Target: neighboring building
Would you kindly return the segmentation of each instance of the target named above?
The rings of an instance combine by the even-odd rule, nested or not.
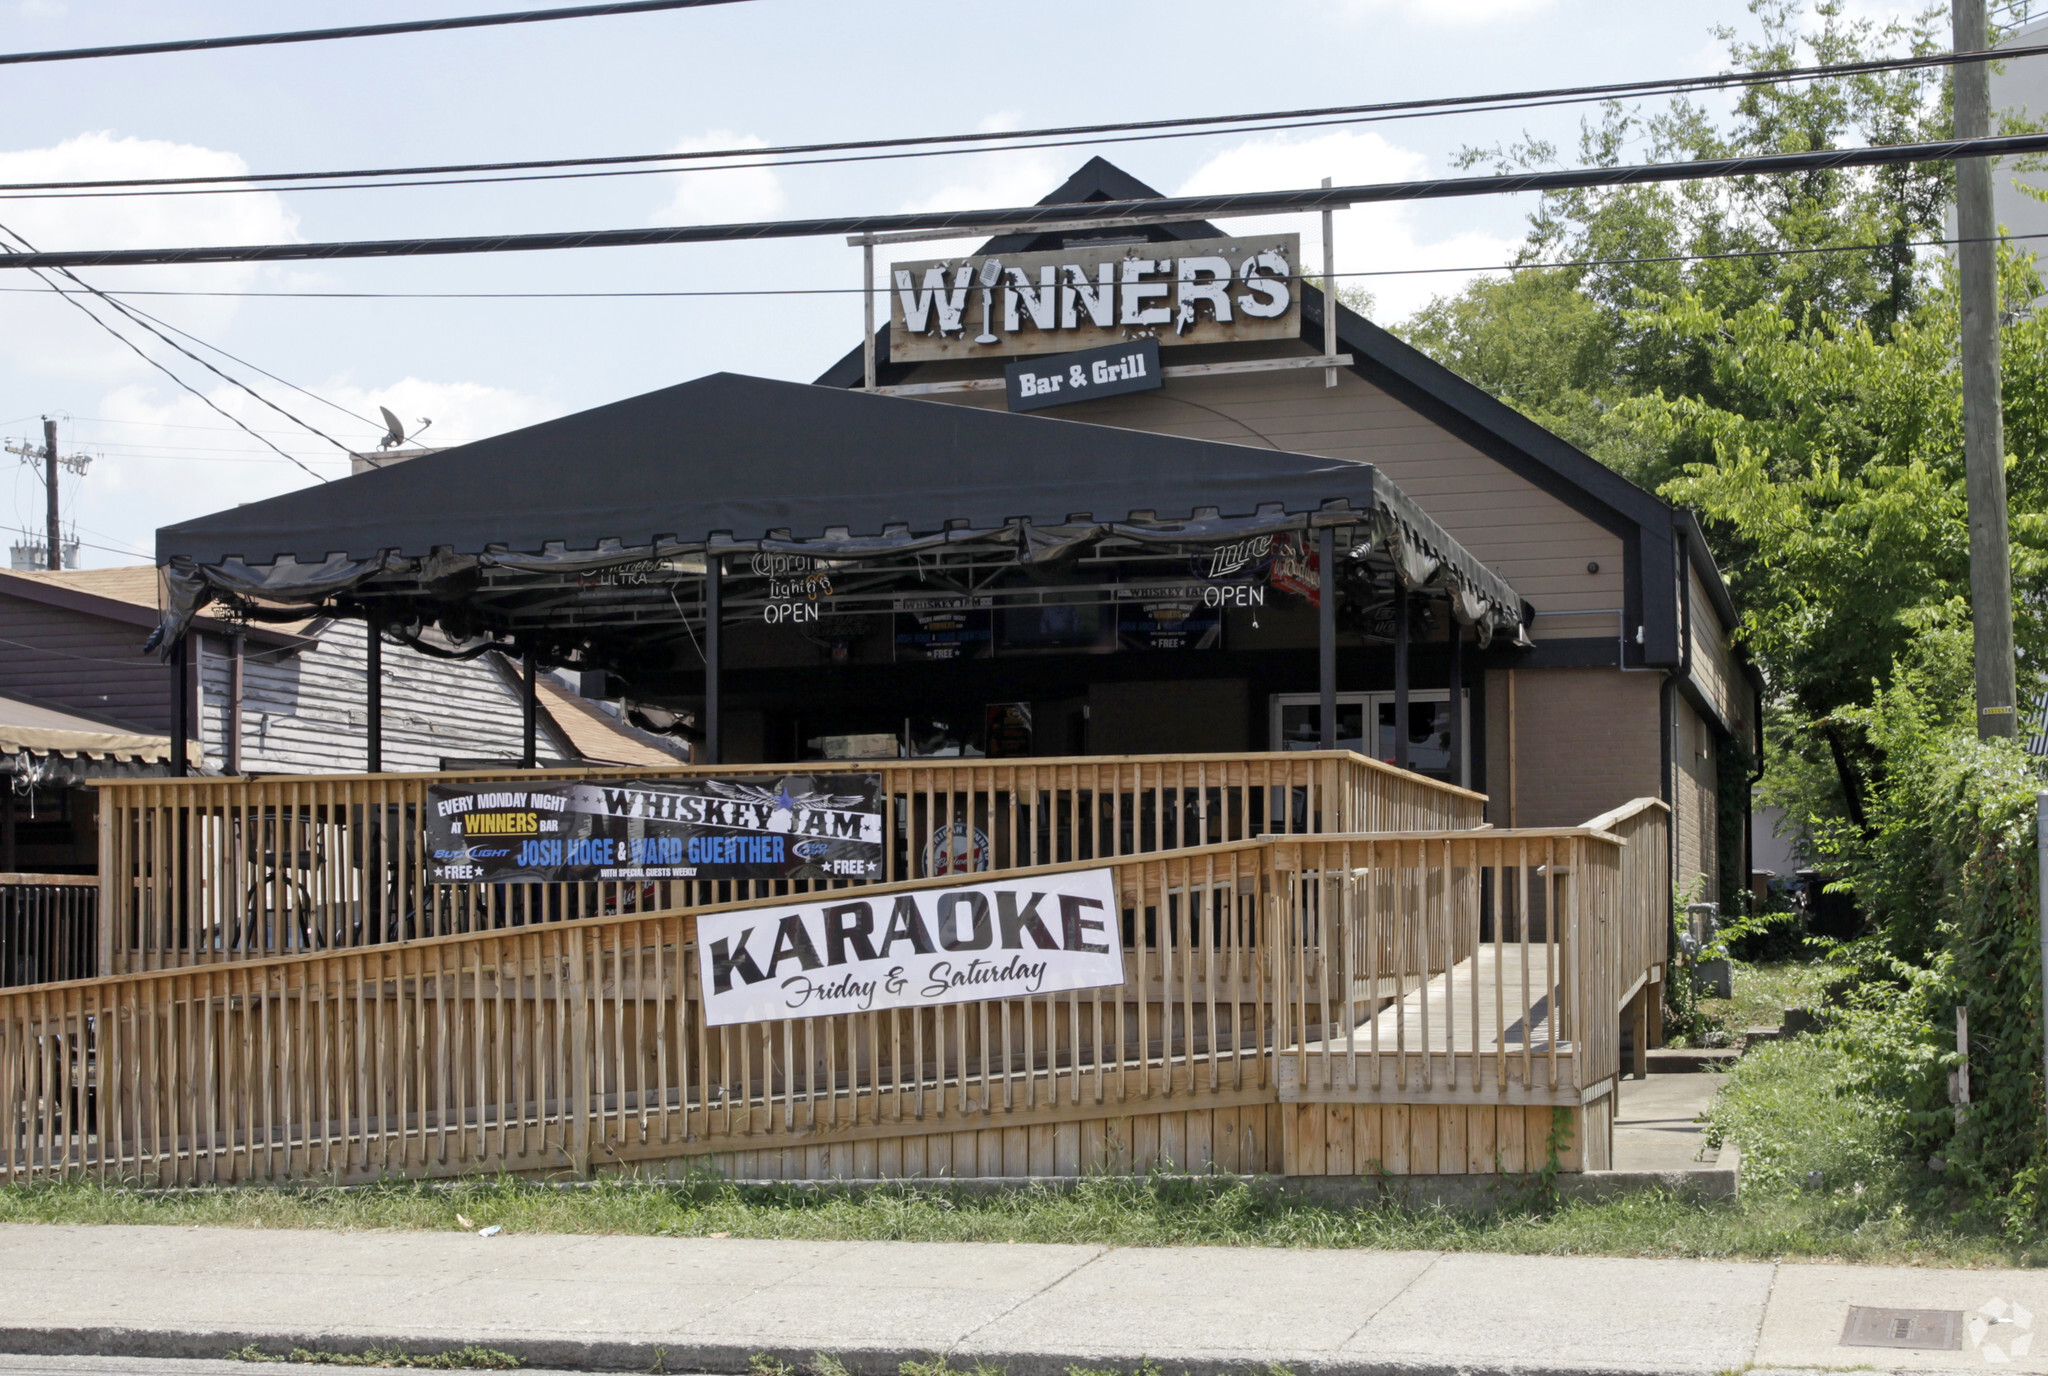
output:
[[[169,736],[129,731],[100,719],[57,709],[17,696],[0,693],[0,873],[92,874],[98,865],[93,796],[85,781],[96,778],[164,775],[171,773]]]
[[[1166,380],[1158,388],[1071,404],[1048,413],[1067,420],[1372,463],[1533,605],[1532,650],[1497,644],[1466,671],[1472,755],[1465,783],[1489,794],[1496,825],[1571,826],[1635,796],[1664,796],[1675,810],[1679,881],[1710,899],[1743,881],[1748,779],[1721,775],[1726,743],[1754,741],[1758,683],[1730,646],[1737,615],[1694,516],[1648,493],[1364,318],[1340,307],[1336,350],[1354,358],[1329,387],[1321,367],[1174,376],[1174,367],[1322,354],[1322,293],[1305,281],[1298,339],[1179,345],[1171,327],[1157,330]],[[1275,693],[1254,673],[1233,681],[1159,680],[1150,666],[1110,658],[1085,690],[1090,754],[1166,748],[1161,730],[1179,733],[1183,749],[1289,748],[1288,715],[1307,695]],[[879,383],[935,402],[1004,409],[1002,378],[1020,336],[994,334],[971,299],[958,337],[940,340],[946,359],[892,362],[890,325],[878,329]],[[1225,237],[1227,228],[1195,223],[997,237],[961,264],[1118,245],[1155,246]],[[1347,639],[1339,711],[1379,716],[1382,731],[1369,753],[1389,756],[1391,661],[1365,637]],[[1159,193],[1098,157],[1045,198],[1044,204],[1155,198]],[[863,352],[857,346],[817,381],[845,389],[863,386]],[[1449,693],[1416,691],[1410,736],[1426,733]],[[1419,645],[1415,682],[1443,685],[1444,665]],[[904,304],[896,290],[887,306],[901,320]]]
[[[361,771],[366,753],[366,637],[363,622],[323,618],[299,623],[237,625],[203,617],[197,623],[193,718],[205,772],[263,774]],[[0,574],[0,690],[53,710],[75,713],[116,730],[168,740],[172,725],[171,671],[142,645],[158,619],[159,590],[157,569],[146,567]],[[520,687],[515,669],[494,653],[466,662],[438,658],[389,642],[383,649],[385,769],[411,771],[516,763],[524,747]],[[685,759],[680,744],[630,726],[604,704],[585,701],[544,676],[537,719],[540,764],[673,765]]]
[[[2048,169],[2019,170],[2016,159],[2004,159],[1995,164],[1993,199],[1995,220],[2007,234],[2019,237],[2013,248],[2022,253],[2035,253],[2048,265],[2048,203],[2026,189],[2048,193]],[[1990,65],[1988,85],[1995,134],[2000,116],[2038,122],[2048,117],[2048,56],[2004,60]],[[2048,18],[2026,24],[2001,39],[1997,48],[2036,46],[2048,40]],[[1955,231],[1953,209],[1947,222],[1951,235]]]

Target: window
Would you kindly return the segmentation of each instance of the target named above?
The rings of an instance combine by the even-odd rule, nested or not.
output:
[[[1392,763],[1395,757],[1395,695],[1391,692],[1337,694],[1336,748],[1356,751]],[[1409,765],[1418,772],[1450,782],[1450,723],[1448,690],[1411,690],[1409,697]],[[1312,750],[1320,748],[1320,700],[1317,694],[1279,694],[1271,698],[1271,747],[1277,750]],[[1463,702],[1460,723],[1463,760],[1458,783],[1469,786],[1472,749],[1469,694]],[[1375,722],[1373,749],[1365,747],[1361,724],[1369,718]]]

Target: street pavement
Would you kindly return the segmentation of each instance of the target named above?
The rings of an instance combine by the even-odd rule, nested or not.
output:
[[[2036,1314],[2048,1326],[2048,1273],[1416,1252],[758,1240],[0,1225],[0,1352],[19,1354],[0,1376],[120,1376],[175,1369],[111,1358],[217,1359],[245,1344],[349,1352],[376,1345],[423,1353],[472,1343],[513,1352],[537,1368],[736,1373],[761,1351],[802,1365],[826,1352],[860,1376],[894,1376],[900,1362],[945,1354],[957,1368],[987,1361],[1017,1376],[1061,1376],[1069,1365],[1129,1367],[1148,1357],[1174,1376],[1283,1365],[1304,1376],[1420,1376],[1424,1373],[1726,1373],[1758,1368],[2048,1371],[2048,1340],[2035,1345]],[[1949,1329],[1955,1349],[1843,1346],[1851,1306],[1942,1311],[1913,1327],[1895,1315],[1875,1315],[1874,1334]],[[212,1362],[174,1372],[216,1376]]]

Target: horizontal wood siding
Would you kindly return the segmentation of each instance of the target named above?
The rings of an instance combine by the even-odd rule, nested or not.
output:
[[[1375,465],[1476,556],[1504,577],[1542,613],[1532,631],[1538,638],[1615,636],[1623,594],[1622,540],[1349,371],[1339,371],[1339,386],[1326,389],[1322,369],[1171,379],[1161,389],[1068,406],[1049,413],[1064,419],[1345,459]],[[1000,391],[938,394],[932,399],[1001,410],[1006,402]],[[1591,630],[1575,625],[1551,626],[1554,613],[1586,613]],[[1588,562],[1599,563],[1598,574],[1587,573]]]
[[[76,711],[141,733],[164,734],[170,730],[170,671],[156,655],[142,653],[146,632],[134,625],[0,594],[0,691],[31,698],[50,706]]]
[[[245,664],[241,770],[246,773],[358,772],[364,768],[367,733],[366,627],[359,621],[333,621],[318,631],[318,646],[299,653],[268,652],[252,647]],[[442,661],[387,642],[384,648],[384,768],[393,772],[432,771],[444,757],[516,759],[522,751],[522,709],[513,688],[488,660]],[[221,769],[228,726],[232,660],[220,642],[209,642],[202,654],[203,736],[208,768]],[[545,730],[540,739],[543,762],[560,762]]]
[[[1679,886],[1689,901],[1715,902],[1719,893],[1716,818],[1718,774],[1714,734],[1704,718],[1682,697],[1675,700],[1674,746],[1676,761]]]
[[[1728,629],[1724,627],[1697,568],[1689,570],[1688,587],[1692,655],[1691,677],[1702,693],[1732,728],[1740,731],[1750,715],[1745,701],[1748,695],[1730,647]]]

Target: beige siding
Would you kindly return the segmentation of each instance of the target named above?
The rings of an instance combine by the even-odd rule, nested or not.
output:
[[[1676,758],[1676,810],[1679,890],[1691,901],[1715,902],[1719,894],[1717,854],[1716,801],[1718,774],[1718,760],[1713,729],[1691,705],[1679,697],[1675,702],[1674,747]]]
[[[1688,609],[1691,627],[1691,675],[1693,682],[1731,728],[1739,731],[1748,720],[1748,691],[1737,667],[1730,645],[1729,628],[1724,628],[1698,569],[1691,569],[1688,582]]]
[[[1497,826],[1574,826],[1634,798],[1661,795],[1659,702],[1662,674],[1623,674],[1610,669],[1493,670],[1486,675],[1488,820]]]
[[[1159,390],[1059,408],[1059,418],[1351,460],[1375,465],[1479,558],[1506,578],[1541,614],[1533,630],[1542,639],[1617,636],[1623,595],[1622,543],[1619,538],[1352,373],[1339,372],[1339,386],[1327,389],[1320,369],[1173,379]],[[1002,392],[940,394],[932,399],[999,410],[1005,404]]]

